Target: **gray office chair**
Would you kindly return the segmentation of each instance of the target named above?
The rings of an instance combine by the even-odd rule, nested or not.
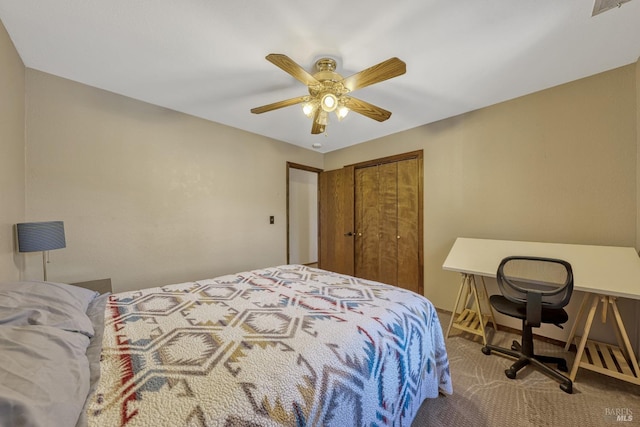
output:
[[[560,381],[560,388],[567,393],[572,394],[572,381],[566,376],[546,365],[546,363],[556,364],[559,371],[568,372],[566,359],[534,354],[532,327],[538,327],[543,323],[554,324],[559,327],[568,321],[568,315],[564,308],[569,302],[573,288],[573,274],[571,266],[568,262],[559,259],[522,256],[511,256],[502,260],[497,271],[497,281],[502,295],[492,295],[489,302],[498,312],[522,320],[522,344],[514,340],[510,349],[489,345],[483,347],[482,352],[488,356],[493,351],[512,356],[518,359],[505,373],[508,378],[514,379],[518,371],[528,364],[532,364],[543,372]]]

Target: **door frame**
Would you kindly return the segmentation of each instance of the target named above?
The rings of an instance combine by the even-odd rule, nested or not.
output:
[[[287,161],[286,164],[286,263],[290,264],[290,215],[289,211],[290,207],[290,190],[289,186],[290,178],[290,169],[297,169],[315,173],[318,175],[324,170],[318,168]],[[318,225],[318,236],[316,236],[316,245],[319,246],[319,224]],[[318,214],[317,218],[319,222],[319,199],[316,207]],[[318,184],[316,190],[319,192]]]

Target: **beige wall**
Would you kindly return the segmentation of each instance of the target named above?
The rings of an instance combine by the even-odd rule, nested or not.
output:
[[[635,66],[636,112],[636,150],[637,154],[636,173],[636,197],[637,201],[636,218],[636,242],[635,246],[637,250],[640,250],[640,58],[637,59]],[[640,303],[633,304],[629,303],[629,306],[633,306],[633,312],[635,313],[634,320],[635,329],[636,355],[640,354]],[[630,333],[633,334],[633,327]]]
[[[65,220],[67,248],[51,252],[50,281],[76,281],[111,277],[115,292],[125,290],[198,279],[286,262],[286,161],[322,167],[322,154],[144,103],[40,72],[27,69],[27,216],[29,220]],[[41,267],[35,255],[28,257],[26,276],[40,278]],[[275,215],[275,225],[269,225],[269,215]]]
[[[640,98],[640,58],[638,58],[635,68],[636,71],[635,76],[636,102],[636,140],[637,154],[636,177],[636,195],[637,199],[636,228],[636,249],[640,250],[640,171]],[[638,329],[638,337],[640,342],[640,326]]]
[[[335,169],[352,163],[419,149],[424,149],[424,224],[425,294],[437,307],[449,310],[453,308],[460,279],[456,273],[442,271],[441,266],[457,236],[469,237],[608,245],[636,246],[637,206],[636,172],[640,164],[636,159],[638,118],[636,92],[637,68],[634,64],[483,109],[325,155],[325,170]]]
[[[25,142],[24,132],[25,126],[25,68],[11,41],[1,21],[0,24],[0,281],[19,280],[22,264],[22,258],[14,252],[14,224],[23,221],[25,216],[24,176],[25,160],[24,150]]]

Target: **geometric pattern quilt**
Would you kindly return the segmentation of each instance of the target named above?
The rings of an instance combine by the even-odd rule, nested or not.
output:
[[[426,298],[401,288],[299,265],[286,265],[203,280],[111,295],[106,309],[100,380],[87,408],[88,425],[97,427],[122,426],[410,426],[424,398],[436,398],[439,392],[451,394],[452,387],[443,335],[436,311]]]

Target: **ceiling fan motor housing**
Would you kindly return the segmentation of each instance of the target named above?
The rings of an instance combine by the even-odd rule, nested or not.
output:
[[[337,101],[339,97],[348,92],[348,90],[341,82],[344,78],[335,71],[336,67],[336,60],[329,58],[320,58],[315,65],[318,71],[312,76],[321,83],[318,85],[309,85],[309,94],[314,98],[319,98],[325,110],[328,111],[329,105],[322,102],[327,96],[333,101]],[[333,111],[334,107],[329,111]]]

